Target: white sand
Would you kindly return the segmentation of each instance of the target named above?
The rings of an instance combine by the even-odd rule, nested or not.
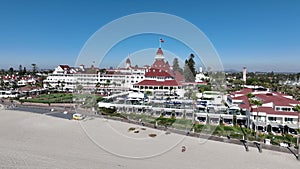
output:
[[[198,139],[175,134],[165,134],[165,132],[147,128],[143,130],[138,126],[115,121],[100,119],[87,119],[80,122],[52,117],[45,115],[26,112],[4,110],[0,110],[0,168],[34,168],[38,169],[43,168],[95,168],[112,169],[116,168],[139,169],[157,168],[166,169],[173,169],[178,168],[182,169],[195,168],[242,168],[246,169],[259,168],[266,169],[271,168],[285,169],[300,168],[300,163],[290,154],[264,150],[263,153],[258,153],[257,149],[251,147],[249,152],[245,152],[244,148],[240,145],[236,145],[212,141],[208,141],[204,144],[200,144]],[[140,133],[128,132],[129,127],[135,127]],[[181,145],[185,145],[187,149],[183,154],[181,151]],[[150,133],[158,135],[153,138],[148,136]]]

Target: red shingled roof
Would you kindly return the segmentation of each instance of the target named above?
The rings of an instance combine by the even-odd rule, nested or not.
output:
[[[246,95],[242,95],[242,96],[235,97],[227,96],[229,97],[233,100],[242,100],[243,102],[243,104],[239,104],[238,106],[243,109],[250,109],[250,103],[247,96]]]
[[[165,61],[160,59],[156,59],[154,63],[152,64],[151,68],[155,68],[163,70],[169,72],[171,72],[170,65],[165,62]]]
[[[281,95],[269,93],[267,94],[256,94],[255,96],[261,99],[264,103],[273,102],[275,106],[292,106],[292,104],[300,104],[300,102],[299,101],[287,98]]]
[[[254,108],[253,107],[252,112],[259,112],[257,111],[261,112],[265,112],[270,115],[285,115],[294,116],[298,116],[298,112],[294,112],[280,111],[276,111],[271,107],[260,107],[258,108]]]
[[[163,81],[149,80],[144,80],[134,85],[139,86],[179,86],[179,84],[175,81],[177,80],[167,80]]]
[[[250,88],[245,88],[243,89],[242,89],[238,91],[232,92],[232,94],[247,94],[252,92],[253,90]]]
[[[175,77],[174,77],[177,82],[180,83],[184,82],[185,80],[184,76],[178,71],[176,70],[174,73]]]
[[[59,65],[63,70],[67,70],[71,68],[67,65]]]
[[[145,77],[172,77],[172,75],[161,69],[153,68],[149,69],[145,74]]]

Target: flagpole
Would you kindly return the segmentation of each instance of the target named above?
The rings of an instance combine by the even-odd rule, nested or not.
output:
[[[161,43],[162,45],[161,39],[163,38],[160,38],[159,41],[159,46],[161,49]]]

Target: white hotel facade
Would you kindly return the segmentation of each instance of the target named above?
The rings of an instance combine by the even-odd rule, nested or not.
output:
[[[130,66],[126,68],[115,69],[107,70],[103,72],[98,68],[92,67],[86,68],[82,65],[76,68],[65,65],[60,65],[55,68],[52,74],[49,75],[44,81],[44,87],[48,87],[57,88],[63,90],[76,91],[78,88],[78,86],[82,86],[83,89],[88,90],[92,90],[98,88],[101,92],[101,89],[109,90],[113,92],[118,91],[128,90],[132,88],[133,84],[140,82],[144,77],[145,72],[146,68],[134,68]]]
[[[157,84],[160,86],[167,86],[160,89],[162,91],[168,92],[171,88],[174,89],[178,89],[182,88],[183,76],[178,73],[173,71],[171,66],[166,61],[165,63],[163,53],[160,47],[157,52],[155,57],[155,61],[152,66],[138,67],[132,67],[131,62],[128,57],[126,61],[126,66],[123,68],[112,69],[102,70],[93,66],[93,65],[87,68],[82,65],[78,67],[71,67],[67,65],[60,65],[56,67],[52,74],[50,74],[44,81],[44,87],[56,88],[61,90],[68,91],[74,91],[78,90],[79,86],[84,90],[90,91],[97,89],[97,91],[101,93],[109,91],[109,94],[116,93],[123,91],[134,90],[141,91],[145,91],[145,87],[151,91],[158,87]],[[156,73],[154,71],[157,69]]]

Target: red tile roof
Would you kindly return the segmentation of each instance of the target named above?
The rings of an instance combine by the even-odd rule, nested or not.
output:
[[[291,106],[295,104],[300,104],[300,102],[296,100],[295,100],[285,97],[286,95],[280,93],[274,92],[268,92],[270,93],[255,94],[255,97],[259,98],[263,103],[271,103],[271,102],[276,106]],[[232,92],[230,96],[227,97],[238,100],[244,100],[242,101],[246,104],[240,104],[239,107],[243,108],[247,108],[247,109],[251,106],[248,99],[247,94],[252,92],[252,89],[248,88],[245,88],[239,91],[233,92]],[[235,97],[235,95],[238,95],[238,97]],[[289,111],[288,113],[290,113]]]
[[[266,114],[271,115],[285,115],[294,116],[298,116],[298,112],[294,112],[280,111],[276,111],[271,107],[260,107],[258,108],[254,108],[253,107],[252,112],[266,112]]]
[[[151,68],[145,73],[145,77],[171,77],[173,76],[169,73],[161,69],[155,68]]]
[[[184,76],[178,71],[176,71],[178,70],[174,71],[174,76],[175,80],[179,83],[183,83],[185,80]]]
[[[254,91],[250,88],[244,88],[238,91],[232,92],[232,94],[245,94],[245,95]]]
[[[299,101],[287,98],[281,95],[269,93],[267,94],[258,94],[254,95],[258,98],[259,98],[265,103],[273,102],[275,106],[292,106],[292,104],[300,104],[300,102]]]
[[[243,109],[248,109],[249,110],[251,106],[247,96],[246,95],[242,95],[242,96],[235,97],[227,96],[229,97],[233,100],[242,100],[243,102],[243,104],[239,104],[239,107]]]
[[[149,80],[144,80],[140,82],[134,85],[137,86],[179,86],[179,84],[175,81],[177,80],[167,80],[163,81]]]
[[[152,64],[151,68],[154,68],[163,70],[167,72],[172,73],[171,68],[170,70],[170,66],[168,63],[167,65],[165,61],[160,59],[156,59],[154,63]]]
[[[67,70],[71,68],[67,65],[59,65],[63,70]]]

